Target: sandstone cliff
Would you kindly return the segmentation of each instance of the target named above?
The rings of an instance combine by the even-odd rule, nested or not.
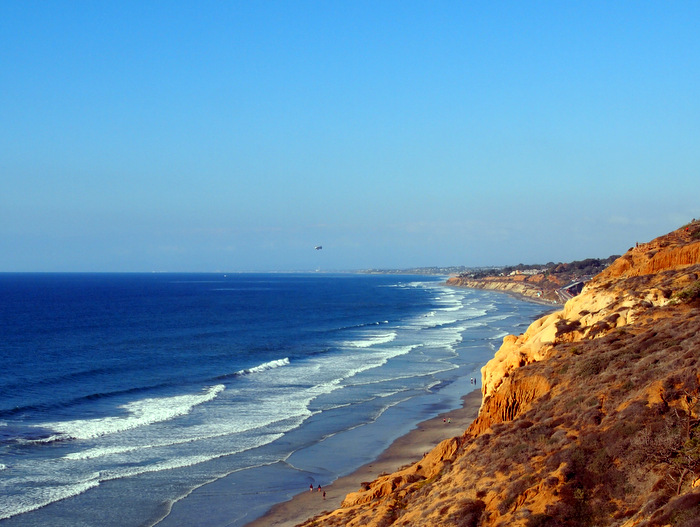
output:
[[[462,436],[445,441],[416,464],[381,478],[347,496],[342,508],[309,521],[302,525],[511,526],[699,526],[700,512],[700,224],[695,223],[628,251],[559,310],[533,323],[523,335],[506,337],[500,349],[482,370],[483,401],[479,416]]]
[[[497,291],[525,297],[531,300],[540,301],[544,301],[550,303],[559,303],[559,298],[555,292],[556,288],[554,284],[550,283],[548,285],[525,279],[532,278],[536,279],[542,276],[527,277],[522,275],[510,278],[491,277],[480,279],[471,279],[467,278],[453,277],[447,280],[447,284],[454,286]]]
[[[560,304],[580,291],[579,285],[602,271],[619,256],[612,256],[605,259],[590,258],[585,260],[556,264],[552,262],[544,265],[525,266],[521,264],[515,267],[511,267],[475,270],[460,274],[447,279],[447,284],[458,287],[464,287],[499,291],[526,298],[530,300],[550,304]]]

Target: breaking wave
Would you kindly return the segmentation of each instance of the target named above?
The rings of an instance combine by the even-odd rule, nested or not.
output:
[[[170,397],[145,399],[126,404],[120,407],[129,413],[125,416],[115,416],[93,419],[84,419],[43,424],[40,428],[47,428],[52,430],[56,433],[49,437],[35,440],[31,442],[46,443],[76,439],[92,439],[156,423],[170,420],[189,413],[197,406],[215,399],[225,389],[224,385],[217,385],[209,388],[205,393],[197,395],[185,395]]]
[[[240,370],[241,371],[236,372],[236,375],[244,375],[258,373],[280,367],[286,366],[290,364],[289,358],[285,358],[267,362],[252,368]]]

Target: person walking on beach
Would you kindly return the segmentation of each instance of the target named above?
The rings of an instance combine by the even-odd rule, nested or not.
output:
[[[319,494],[322,490],[321,486],[320,485],[319,483],[318,488],[318,489]]]
[[[310,492],[313,492],[313,484],[310,484]]]

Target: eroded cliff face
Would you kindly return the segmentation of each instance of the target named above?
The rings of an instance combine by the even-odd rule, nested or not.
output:
[[[347,497],[342,508],[303,525],[518,526],[620,525],[625,526],[699,525],[700,510],[700,224],[693,224],[629,251],[587,285],[580,295],[568,301],[562,309],[533,323],[523,335],[506,337],[496,355],[482,368],[483,401],[479,415],[463,436],[445,441],[417,463],[394,474],[382,477]]]
[[[552,282],[547,284],[551,287],[544,287],[544,277],[541,275],[527,276],[522,276],[509,277],[508,279],[491,277],[482,279],[471,279],[454,277],[447,280],[447,284],[454,286],[497,291],[522,296],[537,301],[548,301],[552,303],[558,303],[558,296],[555,294],[554,289],[563,285]]]
[[[632,323],[651,308],[667,305],[670,301],[673,293],[697,281],[697,273],[692,269],[686,269],[700,263],[700,240],[694,240],[690,230],[683,228],[653,241],[631,249],[590,282],[579,295],[569,300],[561,310],[537,320],[520,336],[507,336],[494,358],[482,368],[482,386],[485,400],[493,394],[513,369],[544,359],[556,344],[601,337],[613,330]],[[696,225],[693,230],[700,228]]]

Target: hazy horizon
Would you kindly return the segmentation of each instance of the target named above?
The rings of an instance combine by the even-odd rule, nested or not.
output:
[[[700,214],[696,196],[700,179],[700,40],[697,35],[700,4],[693,2],[362,2],[106,2],[6,2],[0,5],[0,105],[0,170],[4,184],[0,197],[0,272],[255,272],[497,266],[604,258],[678,228]]]

